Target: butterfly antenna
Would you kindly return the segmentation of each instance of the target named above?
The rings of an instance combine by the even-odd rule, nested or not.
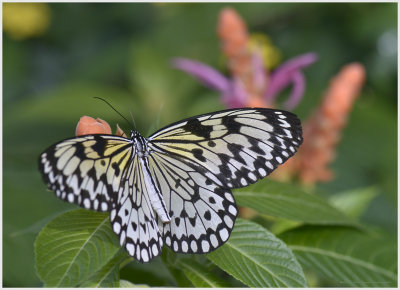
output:
[[[108,105],[118,114],[128,123],[128,124],[130,128],[132,124],[119,112],[106,100],[102,98],[98,97],[92,97],[98,99],[105,102]],[[136,129],[136,126],[135,127]]]
[[[135,121],[132,113],[130,110],[130,115],[132,119],[133,124],[135,129],[135,131],[137,131]]]

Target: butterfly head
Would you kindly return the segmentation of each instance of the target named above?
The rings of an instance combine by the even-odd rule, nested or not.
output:
[[[139,137],[140,136],[139,132],[135,130],[131,130],[130,135],[130,139],[133,140]]]

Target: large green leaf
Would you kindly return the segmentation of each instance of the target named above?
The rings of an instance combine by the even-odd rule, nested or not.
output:
[[[108,215],[80,209],[62,214],[45,226],[39,234],[35,243],[36,264],[37,274],[47,287],[75,287],[85,282],[103,268],[113,258],[120,248],[117,236],[112,232]]]
[[[192,259],[181,259],[178,261],[178,265],[183,268],[184,272],[186,276],[192,283],[195,287],[206,288],[210,287],[215,288],[225,287],[229,287],[230,285],[220,278],[211,272],[203,265],[197,262]]]
[[[376,187],[365,187],[367,188],[355,189],[351,190],[334,194],[329,199],[332,205],[344,212],[349,216],[355,218],[359,218],[365,211],[370,204],[373,199],[379,194]]]
[[[133,284],[132,282],[125,280],[121,279],[120,282],[120,283],[119,287],[122,288],[147,288],[150,286],[143,284]]]
[[[271,180],[262,180],[251,186],[239,190],[235,190],[234,195],[239,206],[248,207],[256,210],[261,213],[280,218],[303,222],[313,224],[327,224],[348,225],[356,223],[347,217],[341,212],[332,206],[325,200],[315,195],[306,193],[296,186],[278,182]]]
[[[290,249],[280,240],[264,228],[255,223],[241,219],[237,219],[235,227],[230,238],[224,246],[207,255],[207,258],[222,269],[245,284],[252,287],[306,287],[307,285],[305,277],[301,267]]]
[[[355,287],[395,287],[397,284],[397,278],[396,274],[397,260],[396,244],[393,240],[380,238],[371,236],[351,228],[341,227],[328,227],[306,226],[285,233],[280,236],[292,250],[304,268],[310,268],[331,280],[338,286]]]
[[[132,260],[124,248],[120,248],[119,252],[103,267],[92,276],[86,281],[79,286],[84,287],[99,288],[110,287],[120,287],[120,270],[121,264],[125,261],[130,261]]]

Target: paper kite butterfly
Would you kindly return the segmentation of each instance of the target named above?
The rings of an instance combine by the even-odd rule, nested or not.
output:
[[[293,114],[285,111],[262,108],[242,108],[219,111],[192,117],[174,123],[156,132],[148,138],[144,138],[136,131],[131,131],[130,138],[98,134],[79,136],[64,140],[50,147],[40,156],[39,167],[47,186],[62,200],[79,205],[84,208],[102,212],[110,212],[110,218],[113,231],[119,236],[120,242],[132,257],[141,262],[147,262],[160,254],[164,243],[174,251],[180,253],[207,253],[223,245],[228,239],[233,228],[238,211],[230,189],[247,186],[266,176],[293,155],[302,142],[302,132],[300,120]]]

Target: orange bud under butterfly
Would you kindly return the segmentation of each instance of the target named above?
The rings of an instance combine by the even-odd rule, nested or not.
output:
[[[87,116],[82,116],[79,121],[77,125],[75,135],[78,136],[90,134],[112,134],[110,125],[105,121],[99,118],[95,119],[91,117]]]

